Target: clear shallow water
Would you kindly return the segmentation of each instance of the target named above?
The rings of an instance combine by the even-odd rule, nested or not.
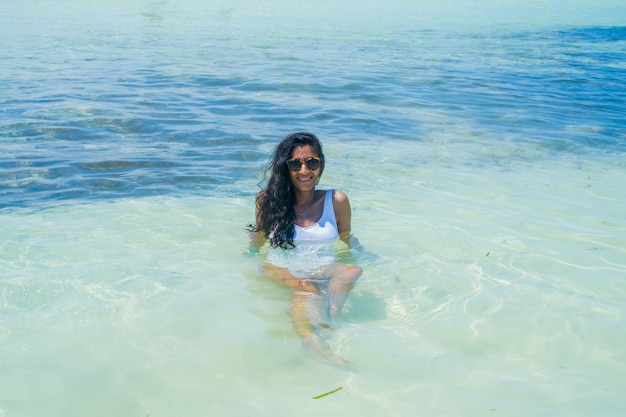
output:
[[[626,31],[619,24],[626,12],[617,2],[573,2],[564,14],[556,4],[519,5],[402,3],[394,9],[377,2],[361,2],[358,10],[343,1],[316,8],[289,2],[273,5],[140,2],[76,5],[28,1],[1,6],[0,125],[0,415],[186,415],[300,414],[395,415],[622,415],[624,403],[626,259],[624,136]],[[323,138],[329,163],[322,185],[348,191],[354,210],[354,231],[368,252],[354,254],[365,271],[330,342],[333,348],[355,363],[356,372],[325,366],[305,356],[286,316],[288,293],[263,279],[256,270],[260,258],[247,255],[244,225],[249,222],[260,171],[278,138],[296,129],[313,130]],[[311,397],[341,386],[345,389],[315,402]]]

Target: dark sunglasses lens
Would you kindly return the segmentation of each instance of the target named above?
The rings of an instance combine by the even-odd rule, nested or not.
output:
[[[297,171],[300,169],[301,165],[299,160],[288,160],[287,163],[288,168],[293,171]]]
[[[311,170],[315,170],[319,168],[320,164],[320,161],[316,159],[311,159],[306,161],[307,168]]]

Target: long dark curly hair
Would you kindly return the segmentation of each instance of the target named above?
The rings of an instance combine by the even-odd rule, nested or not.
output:
[[[315,135],[307,132],[297,132],[288,135],[276,146],[272,160],[268,165],[265,175],[269,175],[267,187],[258,194],[256,199],[257,205],[260,208],[256,226],[249,227],[250,231],[264,233],[266,238],[270,240],[271,246],[285,248],[294,247],[293,239],[295,232],[294,222],[295,218],[294,206],[295,202],[295,196],[286,161],[292,157],[294,149],[303,146],[310,145],[321,159],[320,172],[319,176],[321,177],[325,164],[325,160],[320,141]]]

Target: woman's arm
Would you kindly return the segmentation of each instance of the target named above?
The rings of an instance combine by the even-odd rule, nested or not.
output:
[[[265,243],[267,239],[264,231],[258,231],[258,228],[261,223],[261,218],[260,216],[261,212],[261,208],[265,198],[265,192],[261,191],[257,196],[256,200],[255,209],[255,215],[256,227],[257,231],[250,232],[251,245],[250,250],[253,251],[258,251]]]
[[[333,205],[340,239],[349,244],[351,239],[351,207],[347,195],[341,191],[337,190],[333,190]]]
[[[258,252],[260,248],[264,245],[267,239],[266,238],[264,233],[262,232],[251,232],[250,235],[250,252]]]

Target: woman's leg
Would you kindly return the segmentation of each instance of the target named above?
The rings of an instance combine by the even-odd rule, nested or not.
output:
[[[330,281],[327,289],[327,293],[329,301],[329,310],[331,319],[336,318],[340,313],[345,303],[350,292],[354,287],[356,282],[363,272],[361,267],[342,264],[334,264],[321,268],[320,273],[324,276],[329,277]]]
[[[326,323],[328,316],[327,312],[328,306],[326,297],[320,292],[300,292],[294,291],[291,296],[291,301],[289,310],[289,314],[295,329],[297,335],[303,339],[311,336],[320,328],[326,328],[330,327]]]
[[[288,268],[278,267],[269,262],[263,262],[260,268],[262,273],[270,278],[274,281],[280,284],[291,288],[297,291],[310,292],[318,292],[318,288],[314,280],[295,277]]]
[[[290,316],[297,334],[301,338],[303,346],[314,357],[320,360],[331,364],[340,365],[349,365],[349,362],[344,359],[331,350],[320,333],[324,329],[329,328],[325,322],[328,317],[328,307],[327,298],[322,292],[309,292],[305,293],[301,292],[294,292],[292,295],[290,309]]]
[[[326,329],[330,327],[327,323],[330,311],[331,317],[336,316],[340,311],[350,291],[354,287],[354,283],[362,273],[362,269],[358,267],[335,264],[321,268],[324,273],[319,276],[327,282],[321,282],[317,279],[296,278],[287,268],[278,267],[268,262],[264,262],[261,266],[261,271],[275,282],[289,287],[295,290],[292,294],[289,313],[296,333],[302,340],[303,344],[312,355],[323,361],[335,364],[346,365],[350,363],[332,351],[318,332],[322,329]],[[320,291],[320,287],[326,287],[326,291]]]

